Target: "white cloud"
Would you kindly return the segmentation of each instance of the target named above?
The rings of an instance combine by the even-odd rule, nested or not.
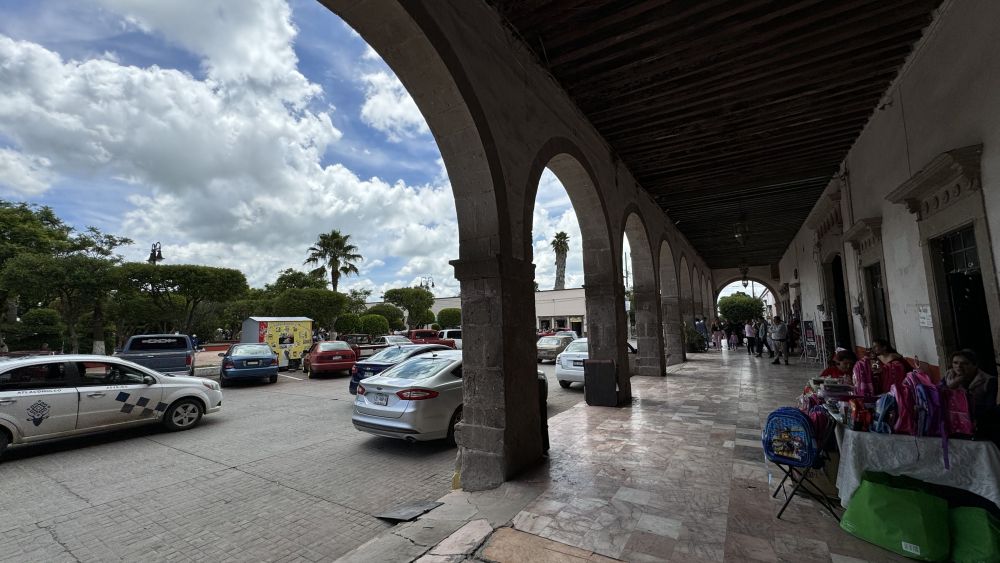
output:
[[[32,196],[40,194],[47,190],[56,177],[50,168],[51,162],[43,157],[34,157],[9,149],[0,148],[0,194],[12,194],[16,196]]]
[[[533,215],[532,237],[533,241],[533,259],[535,266],[535,278],[542,290],[553,289],[555,282],[555,254],[550,244],[557,232],[565,231],[569,238],[569,251],[567,256],[565,288],[582,287],[584,280],[582,253],[582,238],[576,214],[561,183],[547,168],[540,178]]]
[[[365,101],[361,109],[361,117],[363,122],[387,135],[388,140],[398,142],[405,138],[411,138],[429,133],[428,127],[422,115],[411,97],[397,77],[387,72],[365,73],[361,78],[365,86]]]

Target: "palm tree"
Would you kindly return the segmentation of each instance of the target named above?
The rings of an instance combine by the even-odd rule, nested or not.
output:
[[[362,256],[356,253],[357,247],[349,243],[350,235],[343,235],[337,230],[333,230],[329,233],[320,234],[316,243],[308,249],[310,254],[304,264],[319,264],[318,270],[324,270],[329,267],[333,292],[337,291],[339,280],[342,275],[358,274],[359,272],[354,262],[363,260]]]
[[[556,254],[556,277],[554,289],[560,290],[565,288],[565,280],[566,258],[569,248],[567,232],[559,231],[550,243],[552,248]]]

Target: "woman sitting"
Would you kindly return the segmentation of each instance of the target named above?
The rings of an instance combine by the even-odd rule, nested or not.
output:
[[[880,394],[889,392],[893,384],[901,384],[907,373],[914,369],[905,358],[900,354],[884,339],[874,339],[869,351],[872,356],[871,369],[876,390]]]
[[[833,365],[829,366],[821,373],[820,377],[825,378],[842,379],[851,377],[856,359],[855,355],[851,352],[847,350],[841,350],[836,353],[833,360]]]
[[[964,349],[951,354],[950,360],[951,366],[945,375],[944,380],[950,389],[965,389],[968,393],[971,400],[977,410],[985,408],[996,407],[998,403],[997,378],[979,369],[977,356],[972,350]]]

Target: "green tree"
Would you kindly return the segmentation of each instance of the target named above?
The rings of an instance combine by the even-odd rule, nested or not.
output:
[[[554,238],[550,244],[556,255],[556,277],[554,289],[561,290],[565,288],[565,280],[566,260],[569,247],[569,239],[567,233],[561,231],[556,233]]]
[[[50,308],[36,308],[28,311],[20,317],[20,322],[11,323],[5,327],[8,343],[13,350],[39,350],[43,343],[48,344],[50,349],[54,351],[61,351],[61,338],[65,328],[59,312]]]
[[[376,336],[387,334],[389,331],[389,324],[387,320],[380,315],[372,314],[367,314],[362,316],[358,319],[359,325],[359,329],[361,333]]]
[[[278,277],[274,284],[266,284],[264,291],[275,296],[288,289],[326,289],[327,285],[322,272],[317,275],[316,271],[310,272],[301,272],[290,268],[282,271]]]
[[[735,294],[721,298],[718,305],[720,315],[728,321],[742,323],[748,320],[761,318],[764,310],[764,302],[759,298],[755,298],[742,292],[737,292]]]
[[[243,297],[248,291],[246,279],[242,272],[233,269],[191,265],[157,265],[141,263],[126,263],[119,268],[120,282],[123,288],[130,288],[145,294],[152,298],[154,304],[164,313],[174,313],[179,298],[181,305],[181,314],[172,319],[174,328],[188,335],[199,307],[206,302],[226,303]]]
[[[334,323],[334,328],[338,334],[349,334],[358,333],[360,330],[359,316],[352,313],[348,313],[339,316]]]
[[[434,321],[433,316],[429,311],[434,302],[434,296],[428,289],[417,287],[415,288],[399,288],[387,290],[383,296],[383,300],[388,303],[395,305],[405,310],[408,318],[407,322],[411,329]],[[416,314],[424,312],[425,311],[431,315],[431,320],[424,322],[417,322]]]
[[[414,314],[410,315],[409,323],[411,328],[418,328],[432,324],[435,320],[435,316],[429,309],[425,309]]]
[[[259,316],[272,316],[274,308],[273,298],[267,297],[263,290],[251,288],[248,292],[246,298],[228,302],[223,310],[222,321],[223,327],[232,330],[234,335],[241,330],[243,321],[250,317]]]
[[[328,268],[330,274],[333,291],[337,291],[339,280],[342,275],[358,274],[359,272],[354,262],[363,260],[362,256],[357,253],[357,247],[349,243],[350,235],[343,235],[337,230],[333,230],[329,233],[320,234],[316,243],[308,248],[309,255],[304,264],[316,264],[320,266],[315,271]]]
[[[364,314],[367,309],[366,303],[368,302],[372,292],[370,289],[351,289],[347,295],[347,301],[346,312],[358,315]]]
[[[437,313],[437,322],[441,327],[450,328],[456,328],[461,326],[461,309],[457,308],[444,308]]]
[[[336,319],[343,313],[346,302],[345,296],[327,289],[310,289],[289,289],[274,298],[272,305],[273,313],[277,316],[301,316],[311,318],[317,327],[326,327],[333,326]]]
[[[78,254],[66,255],[22,254],[8,260],[0,274],[0,285],[31,303],[50,303],[59,311],[66,326],[72,353],[79,353],[79,323],[83,314],[96,312],[115,282],[112,273],[115,266],[111,260]],[[99,341],[103,342],[103,333]],[[103,344],[99,347],[103,353]]]
[[[392,330],[400,330],[405,328],[404,319],[404,314],[403,310],[393,305],[386,303],[381,303],[366,309],[365,313],[370,314],[377,314],[382,316],[387,319],[389,325]]]

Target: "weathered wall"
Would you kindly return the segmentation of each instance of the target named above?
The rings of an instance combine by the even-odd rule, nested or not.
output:
[[[843,189],[850,193],[841,200],[845,231],[857,220],[870,217],[881,217],[885,275],[895,346],[908,357],[918,356],[934,364],[940,364],[933,329],[918,326],[918,306],[930,304],[925,261],[915,218],[903,205],[889,203],[885,197],[943,152],[982,143],[982,189],[992,241],[979,241],[980,245],[1000,243],[1000,56],[1000,3],[987,0],[965,0],[946,3],[894,85],[887,91],[881,109],[876,110],[843,163],[848,175]],[[823,288],[812,253],[815,233],[804,226],[780,262],[783,283],[800,283],[803,319],[818,318],[816,307],[823,299]],[[851,303],[855,303],[863,287],[856,265],[856,255],[849,244],[844,244],[843,252]],[[859,317],[852,314],[855,343],[867,346],[869,339]],[[793,280],[792,269],[798,268],[799,280]],[[998,291],[996,287],[986,287],[987,294]],[[992,319],[993,326],[1000,326],[1000,319]]]

